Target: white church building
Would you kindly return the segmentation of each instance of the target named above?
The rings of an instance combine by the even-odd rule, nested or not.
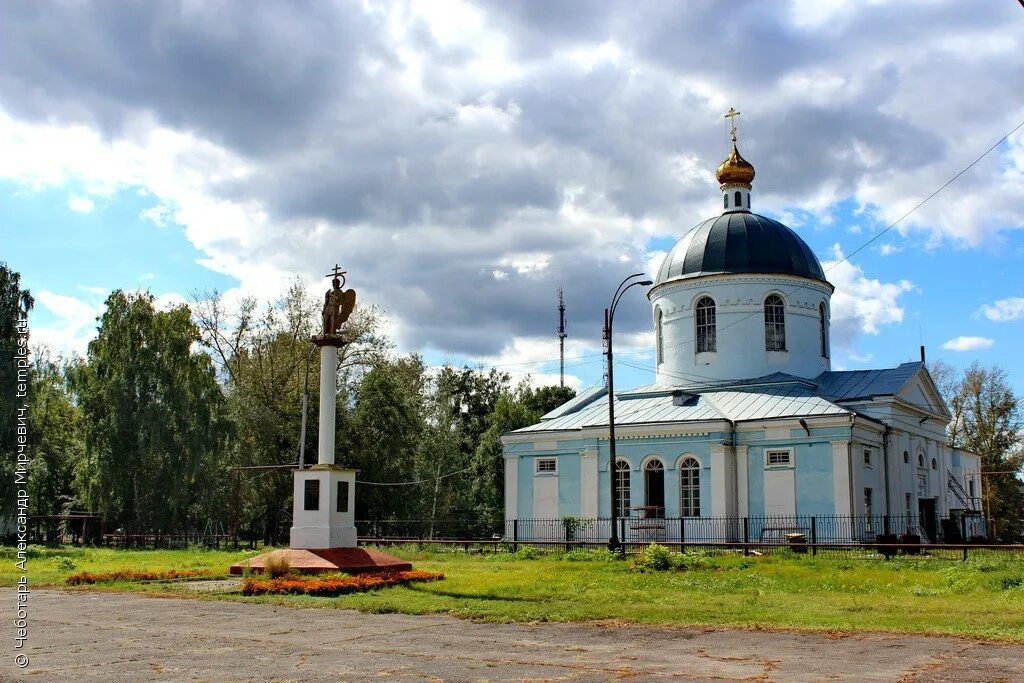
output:
[[[520,539],[562,538],[566,522],[593,539],[607,538],[613,493],[625,540],[767,539],[793,531],[811,531],[819,541],[872,540],[879,533],[916,534],[926,543],[982,535],[980,457],[946,445],[945,431],[951,417],[923,361],[875,370],[839,371],[831,370],[830,301],[833,289],[811,248],[791,228],[750,210],[754,167],[738,153],[734,127],[732,151],[717,170],[724,210],[683,235],[665,258],[649,292],[656,342],[656,383],[615,394],[616,463],[609,463],[608,392],[603,387],[587,391],[542,417],[538,423],[504,435],[506,523]]]

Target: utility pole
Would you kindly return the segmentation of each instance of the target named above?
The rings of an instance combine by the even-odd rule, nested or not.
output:
[[[559,321],[558,332],[560,360],[560,387],[564,389],[564,378],[565,362],[564,351],[565,339],[567,335],[565,327],[565,307],[563,294],[563,290],[559,286],[558,293],[558,303]]]

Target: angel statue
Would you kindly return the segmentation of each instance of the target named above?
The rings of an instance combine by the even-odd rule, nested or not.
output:
[[[344,274],[335,267],[334,277],[332,281],[332,289],[325,294],[325,300],[323,308],[323,335],[330,336],[339,333],[343,324],[347,321],[355,306],[356,294],[355,289],[341,290],[343,282],[341,278]]]

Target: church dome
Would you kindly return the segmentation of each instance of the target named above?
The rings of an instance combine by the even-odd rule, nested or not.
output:
[[[809,246],[791,229],[778,221],[746,211],[735,211],[706,220],[694,227],[679,240],[665,258],[660,268],[655,282],[657,286],[669,281],[706,275],[744,273],[792,275],[827,282],[820,263]]]
[[[715,175],[721,185],[751,185],[755,175],[755,171],[753,165],[743,158],[739,152],[734,138],[731,153],[718,167]]]

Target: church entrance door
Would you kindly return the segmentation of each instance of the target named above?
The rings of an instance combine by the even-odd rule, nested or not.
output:
[[[665,517],[665,474],[664,465],[658,460],[650,460],[645,467],[645,499],[646,517]]]
[[[936,499],[932,498],[928,498],[919,500],[920,523],[921,529],[929,541],[934,543],[937,539]]]

